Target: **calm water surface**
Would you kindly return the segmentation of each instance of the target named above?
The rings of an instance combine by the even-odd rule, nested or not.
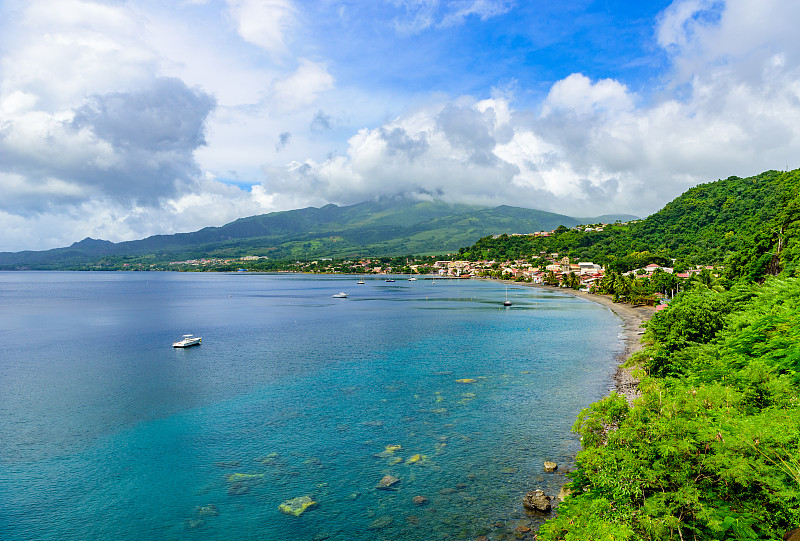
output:
[[[144,273],[0,273],[0,539],[199,539],[382,539],[405,540],[500,538],[517,525],[539,520],[524,513],[520,498],[535,487],[556,494],[565,477],[541,472],[544,459],[567,464],[579,446],[570,429],[579,410],[608,393],[619,343],[617,318],[603,306],[561,294],[528,288],[510,288],[511,309],[501,308],[506,289],[490,282],[368,279],[360,286],[352,276]],[[307,494],[318,504],[297,518],[278,512],[280,503]],[[185,332],[203,336],[203,345],[183,350],[170,347]],[[393,491],[375,489],[385,474],[400,478]],[[429,499],[422,507],[411,502],[417,494]],[[342,289],[351,295],[346,300],[330,298]]]

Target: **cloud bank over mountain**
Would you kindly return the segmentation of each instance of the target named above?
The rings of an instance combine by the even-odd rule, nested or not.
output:
[[[349,204],[378,196],[399,194],[457,202],[524,206],[571,215],[622,213],[646,215],[697,183],[800,165],[800,46],[791,22],[800,18],[800,5],[786,0],[744,1],[676,0],[638,9],[611,3],[611,15],[592,5],[469,1],[361,3],[295,2],[288,0],[195,0],[173,5],[147,1],[15,0],[0,3],[0,226],[0,250],[42,249],[65,245],[87,236],[117,241],[222,224],[242,216],[328,203]]]

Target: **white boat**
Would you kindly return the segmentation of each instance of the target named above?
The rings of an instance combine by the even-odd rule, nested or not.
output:
[[[344,292],[340,292],[340,293],[332,295],[332,298],[347,298],[348,296],[348,294]]]
[[[358,280],[357,284],[362,285],[365,283],[363,279],[363,277],[359,277],[359,282]]]
[[[412,276],[412,277],[409,278],[408,281],[417,281],[417,278],[416,278]]]
[[[506,287],[506,298],[504,302],[503,301],[503,306],[505,306],[507,307],[512,305],[512,302],[508,300],[508,287]]]
[[[202,337],[196,337],[190,334],[182,335],[182,339],[178,341],[173,343],[173,348],[184,348],[200,344]]]

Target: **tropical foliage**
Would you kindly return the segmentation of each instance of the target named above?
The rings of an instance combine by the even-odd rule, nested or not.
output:
[[[608,224],[599,231],[594,227],[579,229],[563,227],[556,228],[550,236],[508,235],[482,238],[474,245],[460,249],[460,257],[470,260],[508,259],[538,261],[543,255],[557,253],[574,261],[593,261],[612,271],[624,272],[652,264],[674,267],[679,271],[694,265],[715,265],[725,267],[726,278],[756,281],[783,271],[788,275],[796,275],[800,269],[800,169],[788,172],[769,171],[749,178],[732,177],[693,188],[666,205],[663,209],[644,220],[628,224]]]
[[[800,279],[772,279],[761,285],[739,285],[724,293],[702,286],[683,293],[648,323],[645,337],[652,344],[631,360],[641,364],[644,377],[639,385],[643,395],[630,407],[624,397],[614,394],[581,413],[574,429],[583,439],[570,486],[573,494],[558,507],[558,516],[543,526],[539,540],[633,539],[658,540],[721,539],[781,539],[784,532],[800,526],[800,306]]]

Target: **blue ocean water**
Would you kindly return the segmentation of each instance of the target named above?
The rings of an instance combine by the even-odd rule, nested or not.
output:
[[[537,487],[555,495],[566,478],[541,471],[544,459],[567,465],[579,446],[570,429],[580,409],[607,394],[619,351],[618,319],[605,307],[560,293],[525,287],[508,288],[513,307],[501,308],[506,289],[484,280],[393,282],[370,276],[362,286],[351,276],[181,273],[0,273],[0,539],[201,539],[383,539],[406,540],[501,538],[518,525],[533,525],[542,519],[525,513],[521,496]],[[307,494],[317,504],[298,517],[279,512],[280,503]],[[185,332],[203,336],[203,345],[183,350],[170,347]],[[400,479],[391,491],[375,489],[385,474]],[[351,295],[346,299],[330,298],[342,289]],[[411,501],[417,495],[428,498],[423,506]]]

